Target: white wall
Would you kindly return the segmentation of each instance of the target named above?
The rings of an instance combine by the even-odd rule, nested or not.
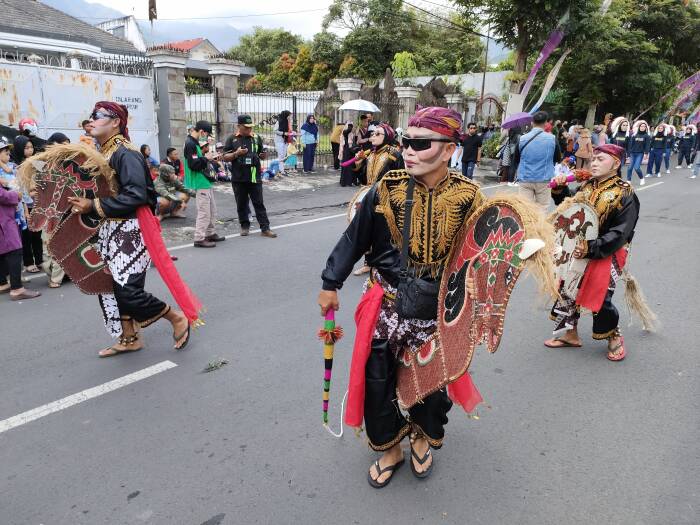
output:
[[[149,78],[117,75],[108,73],[13,63],[0,61],[0,77],[3,81],[0,91],[0,122],[16,128],[20,119],[28,117],[35,119],[39,126],[39,137],[46,138],[57,130],[65,134],[74,142],[83,133],[80,122],[88,117],[96,101],[107,100],[119,102],[127,106],[129,113],[129,128],[132,140],[136,145],[149,144],[155,157],[158,153],[157,124],[155,112],[152,80]]]

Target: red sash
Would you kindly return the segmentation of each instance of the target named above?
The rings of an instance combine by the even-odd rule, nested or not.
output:
[[[143,239],[150,256],[162,279],[170,291],[174,299],[190,322],[193,323],[198,320],[202,309],[202,304],[196,296],[182,279],[173,263],[162,238],[160,222],[157,220],[148,206],[140,206],[136,213]]]
[[[576,304],[596,313],[600,310],[605,299],[610,284],[612,264],[612,257],[616,257],[620,267],[620,269],[624,268],[628,252],[626,248],[621,248],[611,256],[601,259],[593,259],[588,262],[576,299]]]
[[[350,370],[350,375],[348,387],[348,396],[345,417],[346,424],[353,427],[361,427],[364,415],[365,381],[365,367],[371,351],[371,345],[383,298],[384,291],[380,284],[376,283],[362,296],[355,313],[356,333]]]

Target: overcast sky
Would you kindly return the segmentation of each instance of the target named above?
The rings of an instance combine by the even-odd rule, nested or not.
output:
[[[256,25],[267,27],[281,27],[308,38],[320,30],[321,22],[332,0],[305,0],[301,2],[290,2],[279,0],[256,0],[252,2],[199,2],[191,0],[157,0],[158,19],[174,18],[186,20],[197,17],[219,17],[238,16],[229,18],[221,18],[220,21],[245,31]],[[121,11],[127,14],[132,14],[139,19],[147,19],[148,0],[87,0],[92,3],[98,3]],[[288,13],[265,16],[240,16],[245,15],[273,14],[273,13]],[[294,11],[306,11],[302,13],[289,13]]]

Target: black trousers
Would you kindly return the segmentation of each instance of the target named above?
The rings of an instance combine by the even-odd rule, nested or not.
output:
[[[113,289],[121,317],[124,318],[132,318],[139,322],[144,327],[156,321],[168,312],[169,308],[164,302],[144,290],[145,285],[146,273],[145,270],[143,273],[130,275],[123,287],[114,281],[113,284]]]
[[[0,255],[0,285],[7,285],[7,277],[9,274],[11,289],[16,290],[23,288],[23,284],[21,280],[22,266],[22,259],[23,249],[18,249]]]
[[[365,378],[366,382],[365,389],[364,418],[366,432],[372,449],[379,451],[387,450],[398,443],[413,430],[422,434],[433,448],[441,448],[444,436],[444,427],[448,421],[447,414],[452,406],[452,402],[443,389],[432,394],[408,410],[408,420],[401,412],[398,406],[396,390],[397,378],[397,360],[386,339],[374,339],[372,343],[371,353],[366,365]]]
[[[607,339],[616,335],[618,330],[619,314],[618,310],[612,302],[613,291],[608,290],[601,308],[598,313],[593,314],[592,338],[600,340]]]
[[[340,161],[339,157],[340,145],[339,143],[331,142],[332,151],[333,157],[333,165],[334,169],[338,170],[340,167]]]
[[[23,263],[25,267],[35,265],[39,267],[43,264],[43,248],[41,235],[41,231],[35,232],[27,228],[21,232],[23,248]]]
[[[684,158],[686,162],[686,167],[692,167],[691,149],[684,149],[679,149],[678,154],[678,160],[677,165],[680,166],[682,165]]]
[[[239,222],[242,228],[250,228],[249,208],[248,204],[249,200],[252,202],[255,212],[256,217],[262,231],[266,231],[270,229],[270,225],[266,210],[263,201],[263,186],[261,183],[239,182],[232,182],[232,186],[237,204],[237,211]]]

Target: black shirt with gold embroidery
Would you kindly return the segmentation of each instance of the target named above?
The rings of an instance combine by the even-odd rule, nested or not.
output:
[[[369,153],[367,157],[356,162],[356,170],[362,173],[361,179],[368,185],[372,185],[381,179],[386,172],[395,170],[404,169],[403,159],[400,152],[396,147],[389,145],[384,145]]]
[[[603,180],[591,179],[582,184],[577,190],[571,190],[566,186],[552,190],[553,201],[558,205],[567,197],[572,196],[576,200],[587,203],[597,211],[599,219],[599,233],[598,238],[588,242],[587,258],[600,259],[608,257],[624,246],[632,241],[636,224],[639,216],[640,204],[631,184],[616,176]]]
[[[322,273],[323,289],[328,290],[340,289],[352,270],[355,263],[366,253],[367,265],[377,269],[388,282],[395,286],[398,282],[404,210],[409,176],[403,169],[386,173],[380,181],[373,186],[363,200],[363,204],[333,250]],[[413,275],[426,278],[439,279],[442,271],[448,260],[455,240],[462,226],[470,216],[485,200],[477,185],[460,173],[450,172],[431,190],[416,180],[414,192],[414,202],[411,219],[408,266]]]

